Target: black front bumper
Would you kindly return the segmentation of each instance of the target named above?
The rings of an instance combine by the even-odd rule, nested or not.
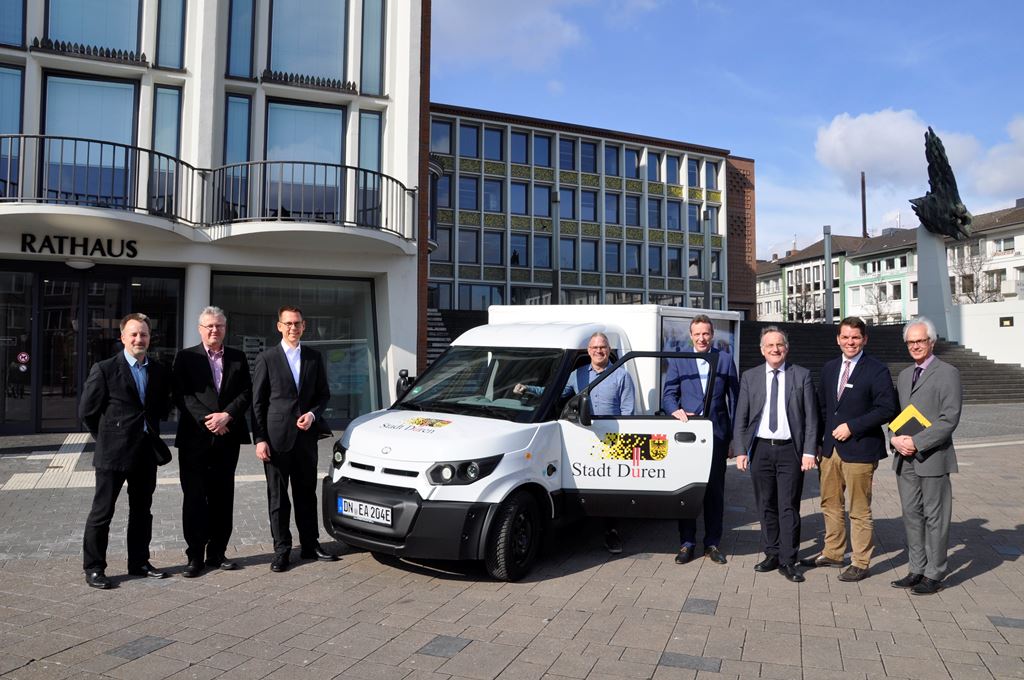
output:
[[[415,490],[385,486],[348,479],[336,483],[328,476],[323,479],[321,496],[324,527],[332,537],[368,550],[402,557],[458,560],[483,558],[484,536],[495,506],[488,503],[474,503],[439,501],[423,501]],[[341,515],[338,509],[338,498],[346,498],[391,508],[392,512],[392,523],[391,527],[365,522]]]

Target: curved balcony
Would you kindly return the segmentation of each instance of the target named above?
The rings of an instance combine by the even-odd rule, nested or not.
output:
[[[390,233],[409,241],[415,240],[416,192],[390,176],[350,166],[304,161],[256,161],[232,164],[212,169],[197,168],[175,157],[140,147],[89,139],[40,135],[0,135],[0,203],[30,203],[101,208],[154,216],[197,229],[256,222],[299,222],[372,229]]]

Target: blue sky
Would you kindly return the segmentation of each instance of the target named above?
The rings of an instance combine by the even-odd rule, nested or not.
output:
[[[650,135],[723,148],[756,161],[757,254],[760,258],[817,240],[825,223],[837,234],[860,235],[859,172],[867,173],[868,230],[918,224],[908,202],[928,190],[922,133],[929,124],[943,139],[967,207],[975,214],[1012,206],[1024,193],[1024,3],[1008,0],[977,1],[797,2],[702,0],[433,0],[431,100]]]

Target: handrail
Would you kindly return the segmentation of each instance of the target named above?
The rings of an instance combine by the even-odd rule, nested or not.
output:
[[[0,135],[0,202],[42,203],[96,207],[155,215],[196,229],[237,223],[298,221],[374,229],[391,233],[415,241],[416,193],[398,180],[382,173],[346,165],[307,161],[254,161],[235,163],[209,169],[198,168],[173,156],[141,147],[94,139],[46,135]]]

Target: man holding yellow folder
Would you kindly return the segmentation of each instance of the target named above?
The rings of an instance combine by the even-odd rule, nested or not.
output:
[[[950,474],[959,471],[951,435],[958,425],[962,403],[962,388],[958,369],[936,357],[933,352],[937,337],[934,324],[922,316],[910,321],[904,328],[903,337],[914,364],[901,372],[896,380],[901,412],[890,426],[893,433],[890,443],[895,454],[894,463],[906,530],[909,574],[892,582],[893,587],[909,588],[914,595],[931,595],[942,589],[942,580],[947,570],[948,540],[952,501]]]

